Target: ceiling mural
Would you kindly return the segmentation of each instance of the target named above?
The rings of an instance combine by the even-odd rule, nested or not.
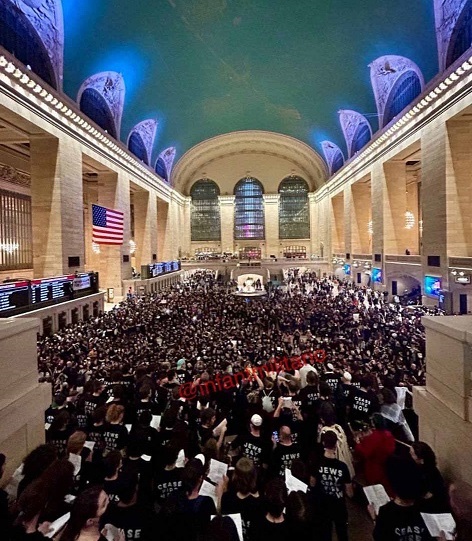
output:
[[[339,146],[344,154],[348,155],[338,116],[339,109],[355,110],[367,118],[374,132],[378,129],[378,113],[370,79],[369,65],[377,58],[387,55],[404,56],[419,66],[427,82],[438,73],[438,64],[433,1],[425,0],[362,0],[299,0],[292,2],[277,0],[85,0],[62,0],[64,19],[64,92],[75,98],[83,81],[95,73],[113,71],[122,75],[126,89],[121,135],[123,139],[144,118],[157,119],[157,131],[150,164],[167,148],[174,147],[177,159],[196,144],[211,137],[238,130],[265,130],[295,137],[321,152],[321,142],[326,139]]]

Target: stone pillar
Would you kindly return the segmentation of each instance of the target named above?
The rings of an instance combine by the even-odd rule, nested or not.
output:
[[[426,330],[426,387],[415,387],[414,392],[414,407],[419,417],[420,440],[427,442],[435,451],[438,458],[440,469],[449,481],[461,479],[472,485],[472,463],[470,459],[472,448],[472,316],[428,317],[421,318]]]
[[[384,228],[385,224],[383,207],[386,196],[386,182],[383,164],[378,161],[373,165],[371,176],[371,209],[372,231],[371,239],[372,249],[372,253],[382,255],[382,261],[384,261]]]
[[[136,270],[140,273],[141,266],[149,264],[153,262],[152,256],[157,253],[157,203],[155,195],[147,191],[142,190],[134,193],[134,227],[136,247]]]
[[[446,174],[446,164],[448,149],[447,125],[438,121],[422,134],[421,148],[422,166],[422,201],[423,233],[422,237],[423,245],[423,275],[442,276],[442,289],[448,289],[449,282],[447,257],[448,253],[448,231],[449,227],[447,211]],[[440,267],[428,267],[428,256],[440,256]],[[426,299],[429,304],[437,304],[436,299]]]
[[[331,218],[332,252],[341,254],[345,254],[344,239],[344,199],[342,193],[331,198]],[[328,256],[331,257],[332,253]]]
[[[82,155],[80,145],[69,138],[58,139],[53,137],[32,137],[30,142],[31,162],[31,185],[33,240],[33,255],[34,277],[56,276],[83,269],[85,264],[83,202],[82,169]],[[69,268],[68,257],[80,257],[80,267]]]
[[[279,254],[279,208],[280,194],[263,194],[264,205],[265,227],[265,255],[263,252],[261,256],[267,258],[272,254],[278,256]]]
[[[471,150],[472,136],[472,122],[465,120],[457,120],[447,122],[448,143],[446,147],[447,221],[448,226],[447,231],[448,253],[456,257],[472,257],[472,197],[470,187],[470,173],[472,169],[472,154]]]
[[[234,206],[235,196],[219,196],[221,224],[221,241],[222,251],[229,252],[234,252]]]
[[[109,172],[100,174],[98,181],[97,205],[123,212],[124,214],[124,236],[122,245],[99,245],[99,253],[93,253],[91,257],[94,269],[100,272],[100,289],[113,288],[115,296],[119,297],[123,295],[122,286],[122,280],[131,278],[131,271],[130,248],[129,244],[130,238],[130,187],[128,178],[122,173]],[[124,256],[128,256],[129,261],[124,261]]]
[[[353,249],[352,244],[352,217],[353,205],[351,187],[348,185],[343,192],[343,207],[344,215],[343,219],[344,223],[344,249],[346,253],[352,254]]]
[[[157,221],[158,253],[158,261],[165,261],[165,249],[166,243],[167,225],[169,210],[169,202],[158,199],[157,204]]]
[[[160,261],[170,261],[178,258],[181,250],[182,242],[180,235],[181,230],[180,225],[180,214],[181,206],[176,196],[172,195],[168,204],[159,201],[158,206],[158,224],[159,234],[158,232]]]
[[[372,206],[371,201],[371,183],[359,182],[352,185],[351,190],[351,195],[352,199],[351,206],[351,253],[364,254],[372,254],[372,240],[368,226],[371,219]]]
[[[186,197],[181,210],[182,219],[181,222],[181,232],[182,254],[183,257],[189,257],[192,255],[191,252],[191,197]]]
[[[2,377],[0,379],[0,448],[7,458],[7,470],[2,480],[6,482],[28,453],[43,442],[45,435],[44,426],[44,412],[51,402],[51,388],[49,383],[38,384],[37,349],[37,339],[36,335],[40,330],[39,319],[20,318],[9,318],[0,320],[0,369]]]
[[[310,228],[310,255],[321,256],[320,247],[320,242],[321,242],[319,226],[318,224],[319,220],[319,207],[316,201],[315,193],[309,193],[308,196],[309,206]]]

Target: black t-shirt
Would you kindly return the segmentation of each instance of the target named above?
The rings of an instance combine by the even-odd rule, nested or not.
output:
[[[261,466],[269,463],[270,454],[272,446],[271,441],[260,436],[255,436],[251,433],[250,433],[237,437],[232,443],[232,448],[235,449],[239,447],[241,450],[241,455],[250,459],[253,460],[255,466]]]
[[[221,510],[222,514],[241,514],[243,533],[243,537],[245,541],[249,541],[253,526],[263,518],[263,508],[261,498],[250,495],[244,498],[239,498],[234,490],[230,490],[222,495]]]
[[[318,388],[314,385],[308,385],[300,390],[298,394],[298,398],[301,403],[301,412],[305,415],[310,417],[316,415],[317,407],[318,402],[320,397]]]
[[[291,469],[292,464],[293,460],[300,459],[301,455],[300,448],[295,442],[291,445],[283,445],[279,442],[273,452],[271,459],[271,471],[274,476],[284,476],[286,467],[287,468]]]
[[[361,389],[353,388],[351,392],[349,400],[350,412],[350,420],[354,422],[369,423],[370,418],[373,413],[379,410],[379,403],[375,394],[371,391],[365,391]]]
[[[324,381],[325,382],[329,385],[333,392],[334,393],[336,393],[341,378],[340,375],[333,372],[325,372],[327,373],[323,373],[320,377],[320,381]]]
[[[149,521],[149,514],[144,511],[139,505],[133,505],[129,507],[115,506],[109,506],[103,520],[104,524],[110,524],[124,531],[126,541],[148,541],[152,539],[151,525]]]
[[[419,508],[415,506],[408,507],[397,505],[393,500],[380,508],[373,533],[374,541],[433,541],[421,516]]]
[[[103,436],[104,437],[105,447],[108,451],[119,450],[123,449],[127,445],[128,439],[128,432],[125,426],[121,425],[107,423],[105,426]]]
[[[156,500],[161,502],[168,498],[173,492],[181,488],[182,484],[181,480],[183,468],[175,468],[171,470],[167,470],[163,469],[157,473],[154,486],[155,488],[155,494]]]
[[[323,456],[320,461],[316,477],[316,484],[321,498],[325,503],[341,501],[344,501],[345,485],[350,483],[351,479],[348,467],[344,462],[334,458],[328,458]]]
[[[129,481],[126,477],[121,474],[114,480],[103,480],[103,489],[107,494],[109,498],[110,502],[115,504],[119,502],[120,500],[118,495],[120,491]]]
[[[269,522],[265,516],[261,520],[256,522],[251,530],[250,536],[252,541],[287,541],[291,536],[288,523],[286,521],[279,523],[275,523]]]
[[[207,529],[212,515],[216,515],[216,509],[213,499],[207,496],[199,496],[194,499],[189,499],[182,489],[172,493],[167,500],[161,513],[161,527],[159,531],[162,535],[161,539],[176,541],[197,541],[200,537]]]

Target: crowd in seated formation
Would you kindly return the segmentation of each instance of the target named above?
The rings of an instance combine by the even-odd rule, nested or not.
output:
[[[257,541],[268,538],[330,541],[335,527],[338,541],[349,540],[347,497],[363,498],[359,485],[382,485],[391,500],[377,510],[370,504],[374,541],[428,541],[431,537],[420,513],[456,513],[459,540],[464,540],[468,525],[463,498],[470,497],[459,485],[448,491],[437,466],[433,449],[417,439],[417,426],[409,392],[412,386],[425,383],[423,314],[440,315],[439,310],[389,304],[383,294],[309,273],[289,276],[284,288],[272,289],[266,298],[249,301],[230,295],[211,273],[199,272],[190,280],[159,294],[129,298],[110,312],[38,341],[40,380],[52,382],[54,399],[45,415],[47,443],[30,452],[9,486],[10,504],[5,493],[0,491],[1,539],[41,541],[55,520],[70,512],[67,524],[53,537],[62,541],[205,540]],[[237,384],[223,388],[210,384],[217,378],[236,373],[244,374]],[[183,398],[181,390],[186,386],[194,389],[194,396]],[[298,360],[298,365],[284,363],[287,358]],[[320,358],[306,353],[324,351]],[[0,454],[0,472],[6,459]]]

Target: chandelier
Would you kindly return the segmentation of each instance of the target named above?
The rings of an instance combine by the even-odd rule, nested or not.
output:
[[[414,214],[410,211],[406,211],[405,214],[405,228],[407,229],[411,229],[414,227],[415,223],[415,219]]]

